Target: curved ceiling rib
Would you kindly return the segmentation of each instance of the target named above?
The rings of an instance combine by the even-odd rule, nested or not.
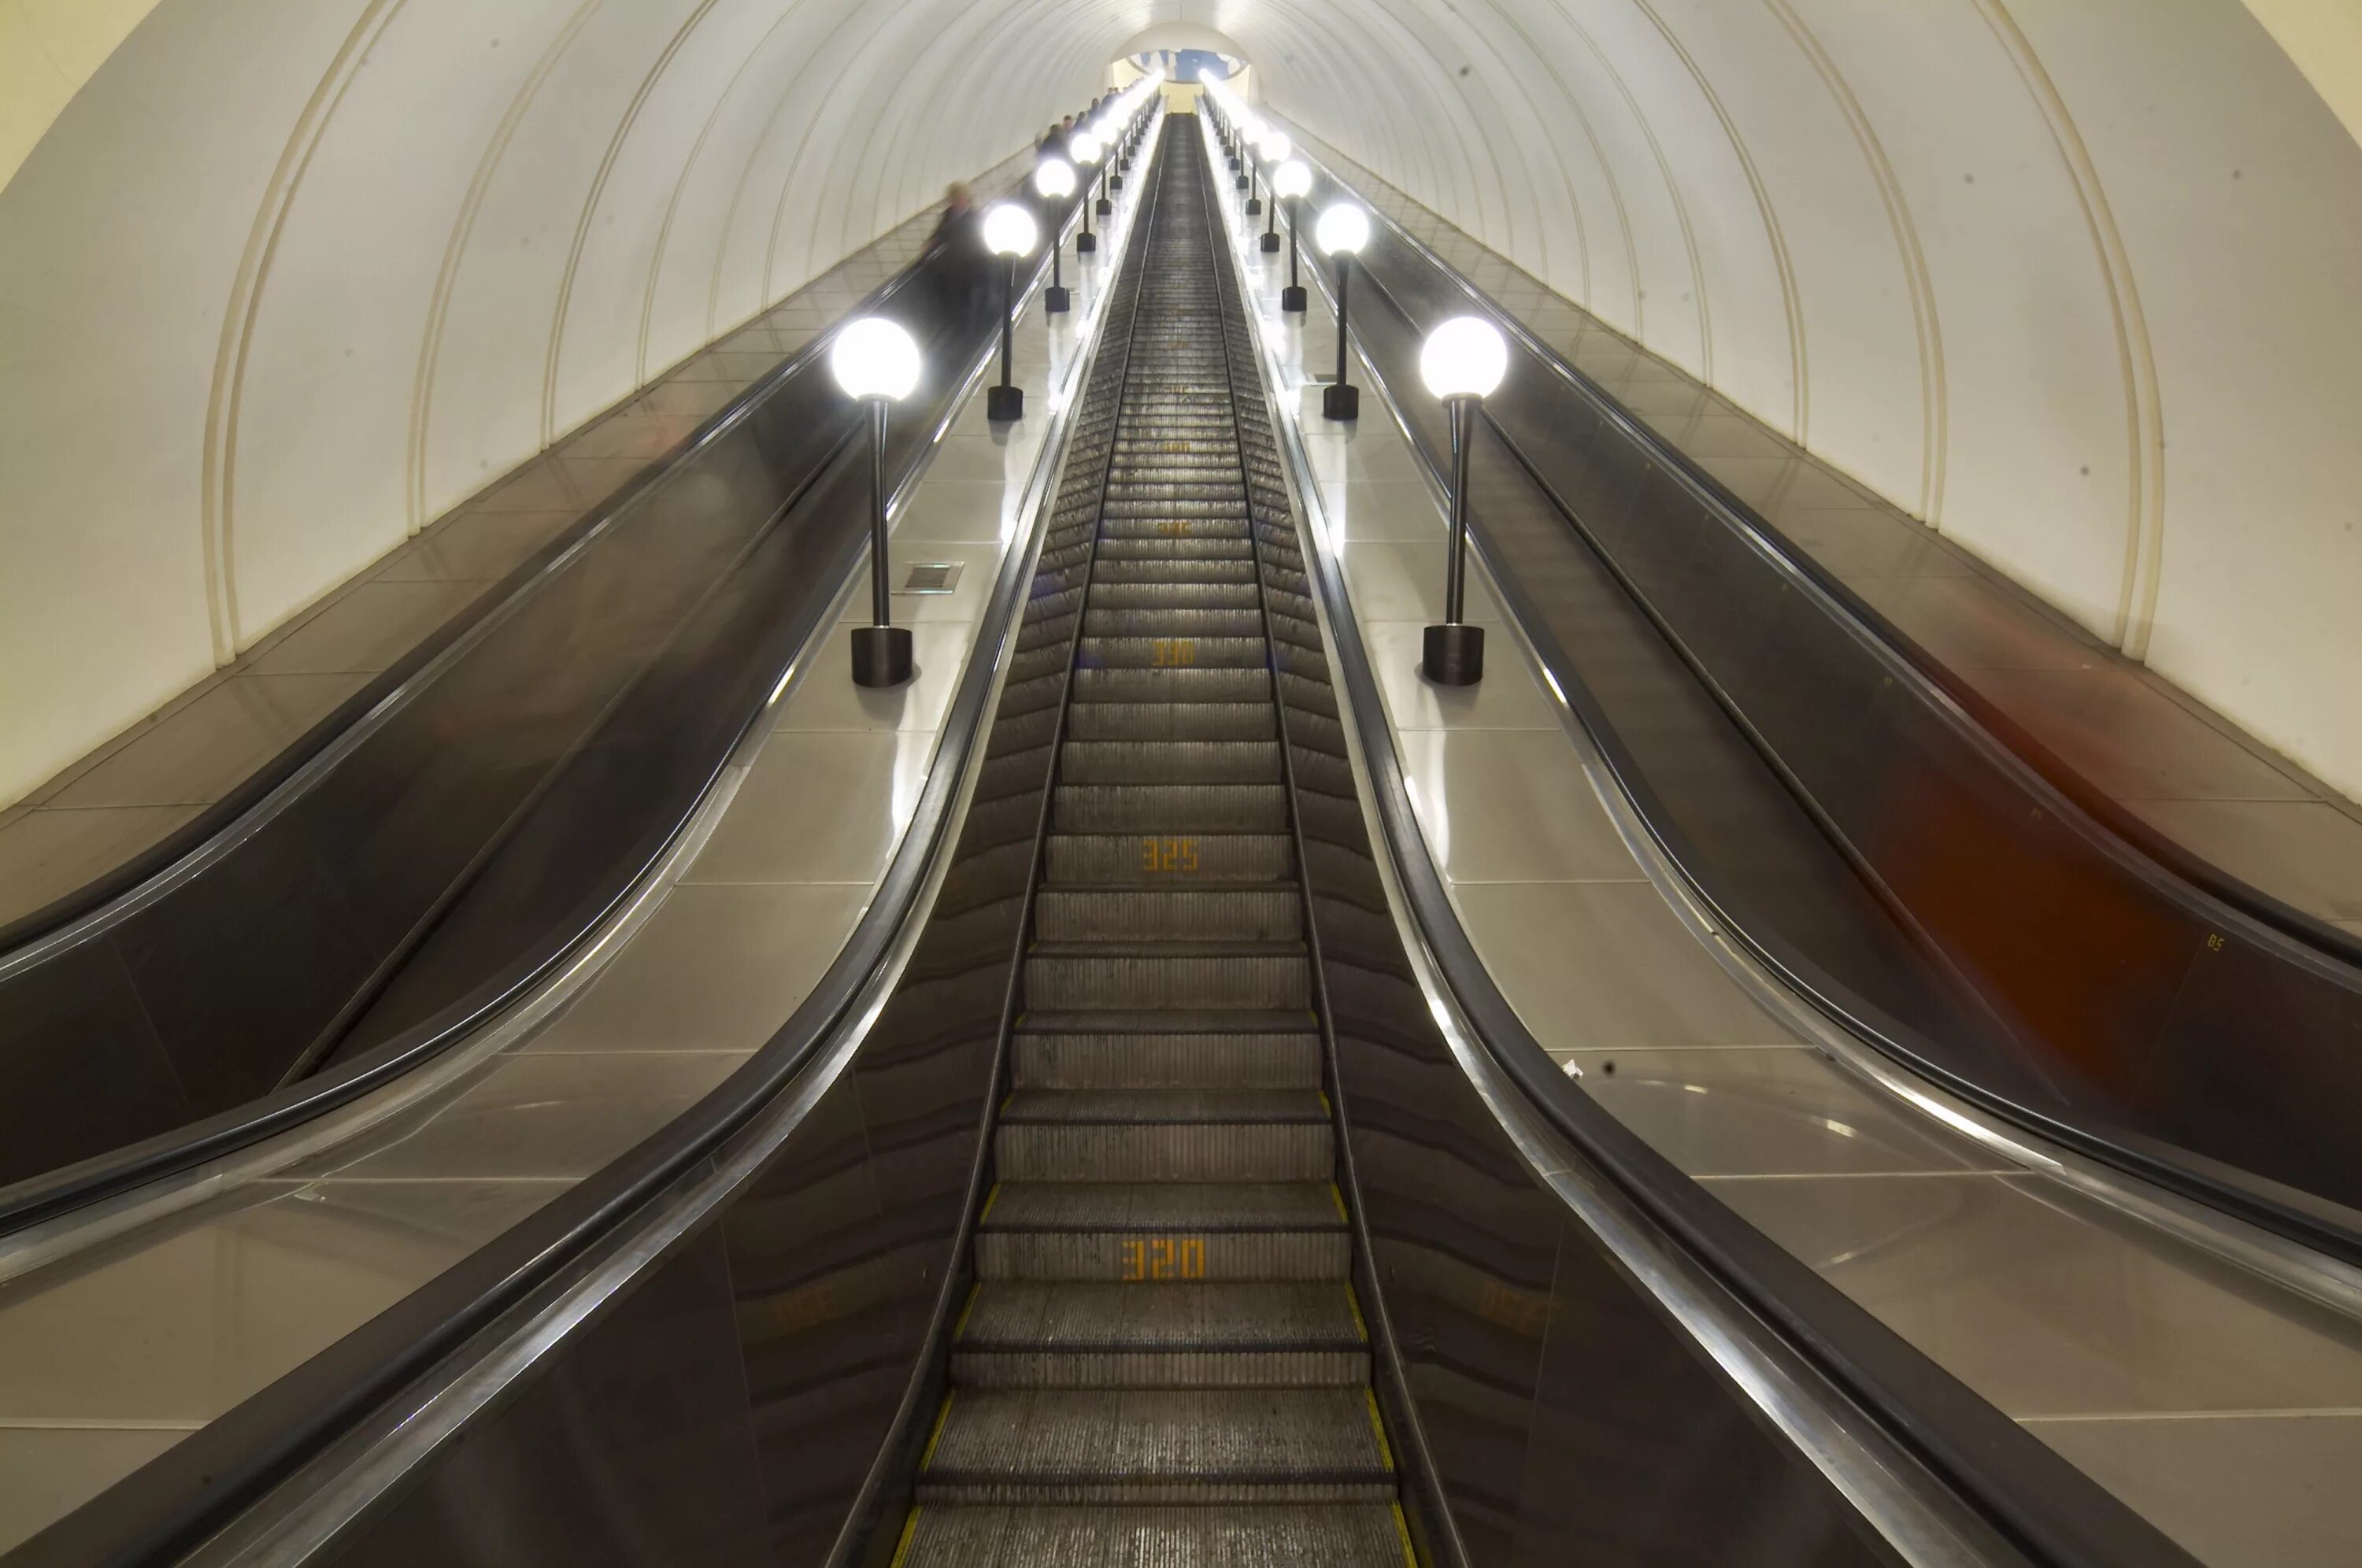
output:
[[[0,801],[11,800],[344,580],[442,508],[933,198],[944,182],[996,163],[1094,91],[1119,50],[1195,40],[1245,56],[1269,106],[2025,582],[2105,638],[2119,637],[2183,685],[2353,793],[2362,790],[2362,734],[2341,686],[2362,649],[2347,604],[2362,575],[2362,540],[2341,508],[2362,479],[2344,435],[2362,420],[2362,335],[2337,259],[2362,247],[2362,149],[2319,93],[2351,97],[2318,38],[2268,4],[2302,70],[2239,0],[1939,0],[1910,8],[1785,0],[1698,10],[1628,0],[915,0],[890,7],[838,0],[259,0],[238,8],[163,0],[126,33],[33,39],[71,86],[0,194],[0,316],[8,335],[0,423],[0,667],[33,674],[0,724]],[[19,41],[20,8],[0,8],[0,50]],[[83,629],[102,621],[127,630],[94,648]]]

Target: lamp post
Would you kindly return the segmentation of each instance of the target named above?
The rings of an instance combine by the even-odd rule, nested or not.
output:
[[[1263,138],[1257,149],[1262,159],[1272,171],[1264,176],[1267,186],[1277,170],[1289,157],[1293,145],[1285,134],[1274,131]],[[1266,254],[1275,253],[1281,247],[1275,226],[1277,214],[1276,193],[1275,188],[1275,200],[1266,217],[1266,228],[1260,241],[1260,250]]]
[[[1005,423],[1023,416],[1023,390],[1011,382],[1012,334],[1016,304],[1017,258],[1031,252],[1038,239],[1038,227],[1031,212],[1013,203],[1000,202],[988,208],[984,216],[983,237],[989,251],[1005,259],[1003,310],[1000,338],[1000,381],[988,391],[988,420]]]
[[[1093,127],[1093,138],[1105,149],[1100,169],[1100,192],[1096,203],[1097,213],[1103,217],[1112,214],[1112,203],[1109,192],[1119,153],[1118,139],[1120,133],[1115,126],[1105,116]]]
[[[915,388],[921,367],[919,349],[908,331],[892,321],[875,316],[856,318],[839,330],[830,347],[828,364],[842,391],[868,406],[871,447],[871,561],[873,623],[852,633],[853,678],[857,685],[875,689],[900,685],[911,679],[913,665],[911,631],[891,624],[885,452],[890,407]]]
[[[1352,258],[1366,245],[1370,229],[1367,215],[1360,206],[1350,203],[1338,203],[1322,212],[1316,226],[1315,241],[1318,249],[1336,259],[1337,370],[1334,381],[1322,391],[1322,416],[1332,421],[1350,421],[1358,418],[1358,389],[1349,383],[1348,294]]]
[[[1086,129],[1076,133],[1069,140],[1069,151],[1079,167],[1086,171],[1093,170],[1099,161],[1103,149],[1097,137]],[[1096,252],[1098,240],[1090,226],[1091,215],[1090,204],[1087,200],[1083,204],[1082,228],[1076,241],[1078,256]],[[1091,176],[1087,171],[1083,177],[1087,185]]]
[[[1474,684],[1483,678],[1484,628],[1464,624],[1467,525],[1467,478],[1473,412],[1477,404],[1499,385],[1507,365],[1507,345],[1497,326],[1476,316],[1446,319],[1428,335],[1421,350],[1418,371],[1429,392],[1443,401],[1450,414],[1451,447],[1451,527],[1446,566],[1444,624],[1428,625],[1423,633],[1422,668],[1427,679],[1439,685],[1458,687]]]
[[[1237,188],[1249,192],[1248,213],[1252,215],[1260,212],[1260,203],[1253,196],[1255,145],[1264,134],[1261,121],[1250,116],[1238,122],[1237,134],[1239,148],[1233,165],[1240,169]]]
[[[1036,169],[1033,180],[1036,192],[1054,204],[1072,194],[1076,185],[1074,168],[1063,160],[1052,158],[1043,160]],[[1062,284],[1061,269],[1062,243],[1057,226],[1054,225],[1050,246],[1053,263],[1053,279],[1043,298],[1046,315],[1065,314],[1071,309],[1070,292]]]
[[[1288,281],[1281,294],[1281,311],[1301,314],[1307,310],[1308,293],[1300,283],[1298,269],[1298,231],[1300,225],[1301,200],[1309,191],[1313,181],[1309,169],[1302,160],[1290,159],[1273,172],[1272,183],[1275,197],[1288,203]]]

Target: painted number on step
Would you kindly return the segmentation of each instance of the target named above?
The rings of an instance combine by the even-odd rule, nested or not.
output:
[[[1197,639],[1193,637],[1153,638],[1153,664],[1160,668],[1178,668],[1194,666],[1197,658]]]
[[[1123,1272],[1121,1277],[1126,1283],[1204,1278],[1205,1270],[1204,1242],[1202,1238],[1146,1237],[1127,1239],[1121,1242]]]
[[[1190,534],[1192,520],[1186,518],[1158,520],[1157,530],[1160,535],[1169,536],[1185,536]]]
[[[1198,843],[1194,837],[1172,838],[1145,837],[1142,840],[1142,869],[1152,873],[1196,872],[1199,867]]]

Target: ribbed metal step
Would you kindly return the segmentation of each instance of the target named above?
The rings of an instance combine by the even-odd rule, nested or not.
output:
[[[1320,1036],[1307,1020],[1294,1015],[1210,1011],[1196,1014],[1164,1014],[1154,1031],[1139,1031],[1135,1016],[1120,1013],[1029,1013],[1019,1022],[1012,1069],[1018,1083],[1039,1088],[1318,1088],[1321,1082]]]
[[[1294,841],[1283,834],[1225,833],[1183,829],[1169,834],[1096,833],[1054,833],[1046,842],[1045,867],[1050,883],[1190,885],[1201,880],[1227,882],[1279,881],[1294,874]]]
[[[1284,1182],[1325,1179],[1334,1170],[1334,1132],[1319,1096],[1306,1090],[1127,1089],[1021,1089],[1004,1108],[995,1137],[996,1167],[1006,1180],[1081,1183],[1145,1182]]]
[[[1078,704],[1098,701],[1257,701],[1268,704],[1272,699],[1268,668],[1098,668],[1086,666],[1075,668],[1072,684],[1072,701]]]
[[[1148,1282],[1160,1263],[1187,1278],[1211,1281],[1344,1280],[1351,1265],[1350,1234],[1341,1205],[1329,1183],[1070,1183],[1007,1181],[994,1192],[979,1224],[974,1252],[979,1279],[1073,1280],[1133,1284]]]
[[[1277,735],[1276,715],[1269,703],[1090,702],[1075,704],[1069,711],[1066,732],[1069,741],[1163,741],[1274,740]]]
[[[1110,1393],[1052,1390],[955,1392],[944,1412],[918,1481],[918,1503],[1196,1504],[1390,1502],[1396,1474],[1367,1394],[1359,1388],[1230,1390],[1154,1389]]]
[[[1278,784],[1284,774],[1277,739],[1230,740],[1104,740],[1074,738],[1065,742],[1060,754],[1060,777],[1070,785],[1165,785]]]
[[[1195,942],[1164,941],[1153,944],[1109,942],[1037,942],[1024,958],[1023,982],[1028,1006],[1059,1010],[1232,1008],[1268,1010],[1309,1007],[1311,997],[1308,954],[1301,944],[1244,941]]]
[[[1296,888],[1250,884],[1240,886],[1195,886],[1188,888],[1056,886],[1043,889],[1036,906],[1036,933],[1041,940],[1053,943],[1205,941],[1226,938],[1270,942],[1292,941],[1303,926],[1301,898]]]
[[[1124,1285],[1007,1281],[977,1285],[958,1322],[953,1351],[953,1375],[962,1386],[987,1388],[1360,1386],[1369,1376],[1368,1347],[1360,1314],[1348,1286],[1338,1283],[1174,1284],[1160,1289]]]
[[[1100,834],[1131,832],[1186,834],[1209,832],[1276,833],[1286,831],[1290,822],[1284,785],[1238,783],[1198,785],[1058,785],[1054,797],[1054,826],[1060,832]]]
[[[1413,1568],[1415,1562],[1394,1507],[1381,1504],[1336,1505],[1131,1507],[982,1507],[922,1508],[915,1513],[898,1561],[900,1568]]]

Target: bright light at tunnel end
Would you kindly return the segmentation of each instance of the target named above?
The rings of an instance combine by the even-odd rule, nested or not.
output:
[[[1507,367],[1507,344],[1499,329],[1490,322],[1471,315],[1448,319],[1430,331],[1420,350],[1419,368],[1420,378],[1430,393],[1440,399],[1488,396],[1500,383]]]
[[[847,394],[857,399],[877,398],[899,402],[916,387],[921,370],[921,357],[915,341],[902,326],[883,317],[866,316],[850,321],[835,334],[827,359],[833,378]]]

